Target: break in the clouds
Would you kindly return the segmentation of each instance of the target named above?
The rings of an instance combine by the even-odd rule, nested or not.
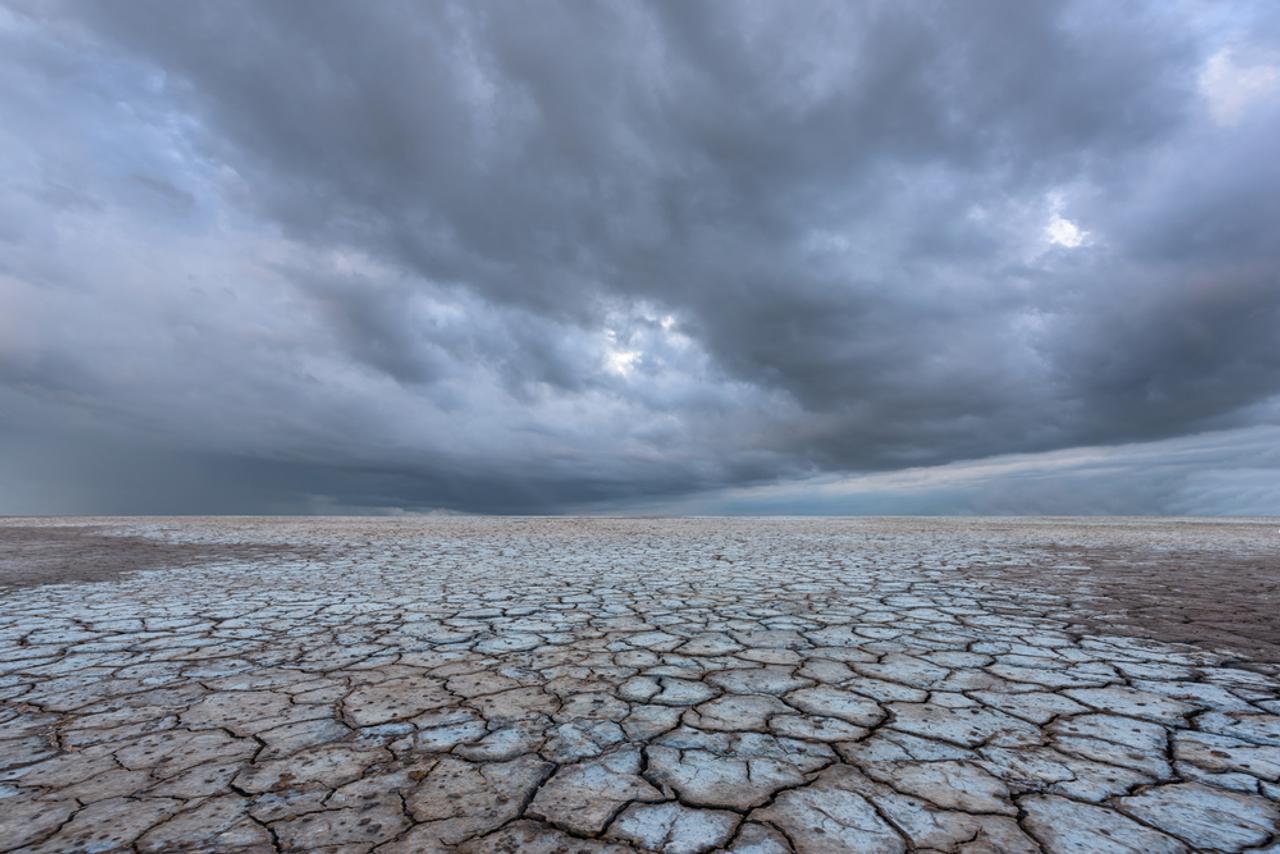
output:
[[[1280,512],[1275,455],[1251,452],[1280,420],[1280,7],[1273,3],[662,3],[46,2],[13,0],[0,18],[0,512],[312,511],[391,508],[514,512],[646,508],[828,512]]]

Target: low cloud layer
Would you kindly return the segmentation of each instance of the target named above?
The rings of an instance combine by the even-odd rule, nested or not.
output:
[[[1274,459],[1237,452],[1280,421],[1280,109],[1280,11],[1273,3],[855,4],[540,4],[15,2],[0,12],[0,512],[313,512],[363,510],[567,511],[1084,512],[1079,479],[1052,463],[1071,448],[1102,447],[1113,463],[1088,475],[1104,512],[1280,513]],[[1047,461],[1034,487],[995,471],[983,499],[939,485],[927,499],[841,499],[820,484],[935,470],[1009,454]],[[738,496],[776,489],[793,496],[781,505]],[[1181,464],[1187,444],[1214,449]]]

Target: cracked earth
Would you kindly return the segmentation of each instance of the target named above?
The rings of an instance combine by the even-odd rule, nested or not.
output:
[[[442,518],[421,520],[3,520],[0,532],[0,850],[39,852],[667,852],[1119,852],[1280,851],[1280,602],[1275,587],[1280,537],[1275,520],[554,520]]]

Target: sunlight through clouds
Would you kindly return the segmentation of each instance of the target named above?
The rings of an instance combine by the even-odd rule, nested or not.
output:
[[[1213,119],[1220,125],[1229,126],[1237,124],[1256,103],[1274,97],[1280,89],[1280,63],[1257,63],[1247,64],[1237,61],[1232,49],[1226,48],[1213,55],[1202,71],[1199,80],[1200,90],[1207,102]]]
[[[1056,214],[1046,227],[1045,234],[1050,243],[1069,248],[1077,248],[1085,242],[1088,232],[1083,231],[1073,222]]]

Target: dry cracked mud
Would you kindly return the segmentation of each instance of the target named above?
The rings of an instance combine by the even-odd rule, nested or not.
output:
[[[1280,852],[1280,532],[1276,520],[682,520],[425,518],[421,519],[2,520],[0,531],[0,852],[440,852],[735,852]]]

